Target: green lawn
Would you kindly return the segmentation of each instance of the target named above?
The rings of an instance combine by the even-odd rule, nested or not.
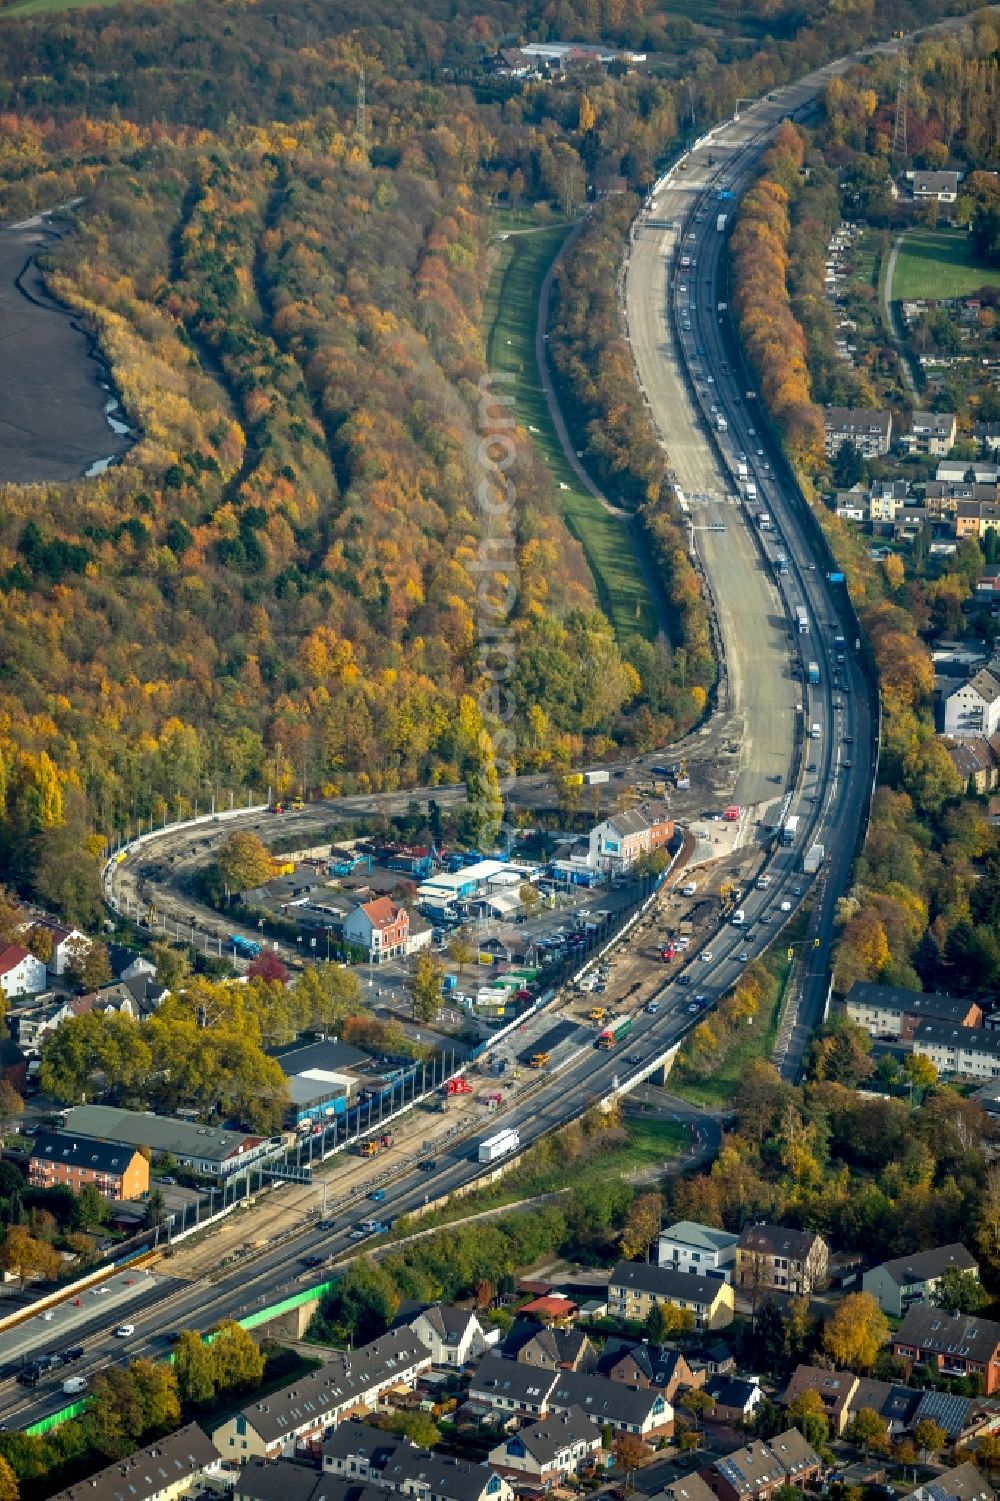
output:
[[[963,230],[914,228],[906,232],[901,244],[888,294],[892,301],[926,298],[958,297],[970,294],[985,284],[1000,285],[1000,269],[977,263],[973,256],[970,236]]]
[[[543,1194],[557,1192],[571,1188],[581,1181],[581,1167],[553,1168],[538,1165],[538,1155],[545,1156],[544,1145],[539,1155],[530,1149],[520,1164],[496,1183],[455,1199],[438,1210],[416,1218],[402,1217],[392,1227],[391,1240],[465,1219],[474,1214],[512,1204]],[[631,1173],[659,1167],[678,1155],[689,1145],[688,1130],[678,1122],[630,1117],[626,1122],[627,1139],[622,1145],[593,1153],[582,1173],[587,1182],[612,1179],[616,1181]]]
[[[484,304],[484,321],[489,369],[516,374],[513,391],[518,419],[531,433],[536,452],[548,468],[559,491],[569,529],[582,545],[595,582],[597,597],[620,639],[639,633],[651,639],[656,636],[656,622],[650,597],[623,521],[611,515],[580,484],[565,457],[550,418],[535,359],[535,329],[540,285],[569,228],[564,224],[509,238],[500,244],[498,260]]]
[[[0,20],[40,14],[47,12],[60,12],[77,8],[115,5],[119,0],[14,0],[11,4],[4,6],[0,12]]]

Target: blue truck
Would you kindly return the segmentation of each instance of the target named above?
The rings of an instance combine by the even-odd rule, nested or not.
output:
[[[234,934],[229,938],[230,945],[238,956],[249,959],[253,959],[259,956],[261,952],[261,945],[254,940],[248,939],[240,934]]]

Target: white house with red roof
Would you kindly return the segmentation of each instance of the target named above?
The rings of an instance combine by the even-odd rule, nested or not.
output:
[[[0,950],[0,988],[7,999],[38,994],[47,988],[47,969],[45,963],[22,946],[10,944]]]
[[[403,957],[407,953],[409,937],[409,916],[405,909],[386,897],[378,897],[357,907],[345,920],[343,930],[345,940],[365,949],[371,963],[379,963],[392,958]]]
[[[59,923],[48,917],[32,915],[26,912],[24,922],[20,929],[21,936],[26,936],[36,930],[44,930],[50,936],[52,943],[52,955],[47,964],[48,972],[54,976],[62,976],[70,963],[76,949],[89,947],[91,940],[80,930]]]

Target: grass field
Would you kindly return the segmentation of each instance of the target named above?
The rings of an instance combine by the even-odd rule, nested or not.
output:
[[[62,12],[78,8],[114,5],[119,0],[14,0],[11,4],[4,6],[0,13],[0,20],[38,15],[49,12]]]
[[[894,267],[891,286],[887,290],[889,300],[895,301],[912,299],[956,297],[970,294],[985,284],[1000,285],[1000,268],[979,264],[973,259],[971,239],[964,230],[913,228],[904,235]]]
[[[538,299],[543,279],[569,228],[564,224],[512,236],[500,244],[498,260],[483,307],[489,369],[516,374],[513,391],[518,419],[531,432],[535,448],[558,486],[568,527],[582,545],[593,576],[598,599],[620,639],[637,634],[656,637],[656,623],[652,603],[623,522],[608,514],[597,500],[582,487],[566,459],[551,422],[535,358],[535,331]]]
[[[495,1183],[473,1193],[456,1198],[439,1210],[415,1219],[401,1218],[392,1227],[392,1239],[403,1238],[408,1234],[456,1222],[476,1213],[516,1203],[535,1196],[574,1188],[581,1180],[580,1164],[562,1168],[539,1168],[529,1150],[523,1163]],[[626,1121],[627,1140],[619,1146],[597,1152],[587,1161],[584,1173],[587,1182],[598,1180],[619,1180],[629,1174],[663,1166],[689,1146],[690,1138],[687,1128],[674,1121],[633,1117]]]

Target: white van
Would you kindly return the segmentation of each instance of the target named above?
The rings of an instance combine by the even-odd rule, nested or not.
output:
[[[690,882],[681,887],[681,894],[687,897],[695,895],[697,891],[697,884],[694,882]]]
[[[744,909],[737,909],[733,915],[731,921],[732,925],[738,927],[744,926],[746,922],[746,917]]]
[[[819,723],[813,722],[810,733],[812,739],[817,740],[821,737],[821,727]]]

